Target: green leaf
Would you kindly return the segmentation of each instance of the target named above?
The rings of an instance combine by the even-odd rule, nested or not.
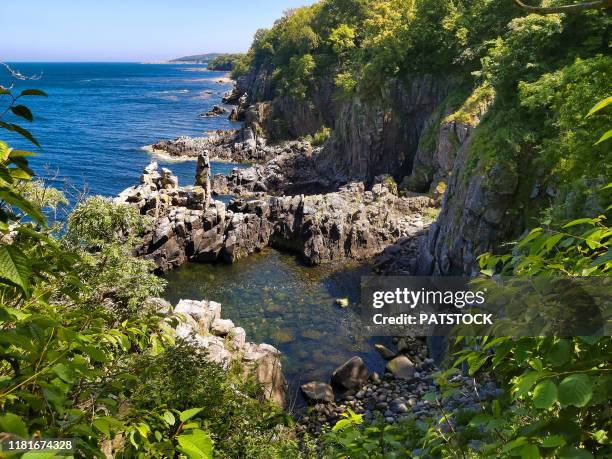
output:
[[[39,143],[33,136],[29,131],[17,125],[12,123],[8,123],[0,121],[0,126],[10,131],[16,132],[23,136],[35,145],[41,147]]]
[[[585,117],[589,117],[601,110],[607,106],[612,103],[612,96],[610,96],[598,102],[589,112]]]
[[[608,433],[604,430],[599,430],[593,433],[593,438],[600,444],[606,444],[608,440]]]
[[[108,419],[108,417],[102,417],[95,419],[93,422],[93,426],[108,438],[112,437],[111,436],[110,429],[110,423]]]
[[[565,339],[560,339],[554,343],[547,355],[547,361],[551,363],[554,366],[562,366],[570,360],[571,352],[571,346],[569,341]]]
[[[9,190],[0,190],[0,199],[4,200],[7,203],[20,209],[32,218],[38,223],[42,225],[46,225],[46,220],[44,216],[39,209],[30,202],[23,197]]]
[[[572,405],[578,407],[583,407],[587,405],[593,394],[593,389],[592,384],[588,375],[577,373],[569,376],[563,379],[559,385],[558,390],[558,396],[560,403],[564,406]]]
[[[9,156],[12,150],[11,149],[6,142],[2,141],[0,141],[0,161],[5,161]]]
[[[608,131],[601,136],[601,138],[593,145],[597,145],[611,138],[612,138],[612,130],[608,130]]]
[[[191,433],[180,435],[178,436],[177,440],[179,444],[179,450],[185,454],[191,459],[212,459],[213,455],[213,443],[208,433],[198,429],[195,429]]]
[[[541,446],[545,448],[554,448],[565,445],[566,441],[565,440],[562,436],[558,435],[553,435],[548,437],[543,440]]]
[[[552,406],[557,399],[558,392],[555,383],[549,379],[548,379],[538,383],[534,389],[533,399],[534,407],[542,409],[546,409]]]
[[[526,444],[528,445],[524,445],[521,449],[521,459],[540,459],[540,455],[538,446],[533,444]]]
[[[169,411],[165,411],[163,414],[163,418],[166,423],[171,426],[172,426],[175,424],[176,420],[173,414]]]
[[[27,256],[19,249],[13,246],[1,245],[0,248],[0,277],[21,288],[25,292],[27,292],[29,288],[29,280],[31,276],[31,268]]]
[[[22,105],[18,105],[10,107],[11,112],[17,116],[18,116],[25,119],[30,122],[33,121],[33,116],[30,110],[26,106]]]
[[[14,434],[22,438],[28,438],[28,431],[27,427],[25,423],[20,416],[12,413],[8,413],[0,416],[0,431]]]
[[[37,96],[48,97],[47,93],[41,90],[35,89],[26,89],[21,92],[19,97],[26,96]]]
[[[581,218],[569,222],[562,227],[564,229],[579,225],[585,224],[589,224],[593,225],[595,221],[591,218]]]
[[[593,459],[593,455],[585,449],[581,449],[568,446],[566,446],[557,453],[557,457],[560,459]]]
[[[523,395],[530,391],[539,376],[539,372],[532,371],[522,375],[518,377],[513,387],[514,393],[514,398],[519,398]]]
[[[195,408],[187,410],[186,410],[182,412],[179,414],[179,418],[181,422],[185,422],[195,416],[203,410],[203,408]]]
[[[21,457],[21,459],[52,459],[60,457],[54,452],[44,452],[31,451],[24,453]]]
[[[14,158],[32,156],[36,156],[36,154],[32,152],[20,150],[11,150],[10,155],[9,153],[9,158]]]
[[[518,448],[528,443],[528,440],[524,437],[519,437],[507,443],[502,449],[502,452],[506,453]]]

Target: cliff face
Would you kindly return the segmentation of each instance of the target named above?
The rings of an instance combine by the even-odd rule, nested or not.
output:
[[[359,180],[370,184],[377,175],[386,174],[392,175],[398,181],[411,172],[415,154],[427,120],[446,96],[448,84],[440,79],[430,76],[415,78],[408,85],[395,81],[389,83],[381,100],[371,102],[356,98],[341,105],[334,124],[335,129],[330,140],[323,150],[319,163],[321,172],[332,175],[342,180]]]
[[[316,92],[310,103],[300,103],[284,97],[274,98],[269,69],[262,73],[251,74],[241,80],[237,88],[249,97],[251,118],[247,117],[247,126],[255,126],[273,137],[282,135],[291,137],[314,133],[323,125],[331,126],[334,131],[317,158],[316,168],[329,182],[340,184],[357,179],[371,185],[377,175],[386,174],[392,175],[406,192],[430,192],[434,198],[441,199],[441,209],[437,220],[419,242],[416,269],[417,274],[448,274],[471,273],[476,269],[478,254],[495,249],[503,241],[515,236],[521,222],[507,212],[515,204],[519,178],[514,164],[499,162],[492,168],[474,159],[471,147],[474,134],[492,102],[492,97],[483,97],[462,108],[467,113],[460,119],[451,119],[456,108],[448,95],[461,93],[450,77],[420,76],[407,83],[392,81],[387,84],[382,98],[376,101],[366,101],[357,97],[349,101],[334,102],[329,88]],[[263,104],[268,110],[260,110]]]

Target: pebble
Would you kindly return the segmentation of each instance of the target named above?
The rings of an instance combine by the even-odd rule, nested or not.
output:
[[[382,377],[374,372],[370,374],[369,381],[354,394],[346,394],[343,401],[326,405],[318,404],[313,407],[313,414],[301,418],[300,422],[304,431],[313,434],[318,434],[327,430],[335,424],[348,407],[359,414],[363,414],[366,422],[372,422],[381,417],[386,423],[390,424],[407,419],[421,419],[439,416],[439,406],[422,400],[423,394],[439,390],[434,383],[432,374],[437,370],[432,359],[427,357],[426,345],[420,341],[410,338],[403,338],[397,344],[405,350],[403,355],[410,355],[415,365],[415,371],[412,379],[397,379],[387,372]],[[483,381],[475,382],[473,378],[457,374],[451,380],[461,388],[456,395],[440,399],[443,408],[447,411],[479,411],[481,400],[485,401],[497,397],[502,391],[493,381],[485,377]],[[445,431],[451,427],[447,422],[442,427]],[[412,455],[418,455],[419,451],[415,450]]]

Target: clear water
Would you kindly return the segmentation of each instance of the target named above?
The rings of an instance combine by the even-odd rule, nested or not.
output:
[[[166,278],[169,282],[164,297],[175,305],[181,299],[209,299],[222,303],[222,316],[245,328],[248,341],[271,343],[284,354],[283,370],[295,393],[299,384],[313,380],[328,380],[332,371],[351,357],[358,355],[362,357],[371,371],[381,371],[383,363],[373,347],[374,343],[387,341],[360,336],[358,325],[360,321],[358,309],[360,277],[371,272],[367,265],[351,264],[317,267],[305,267],[293,256],[268,249],[261,253],[253,255],[232,265],[216,264],[187,264],[167,274]],[[350,307],[344,309],[335,304],[335,299],[349,297]]]
[[[25,75],[43,74],[39,81],[16,83],[17,88],[33,87],[45,90],[49,98],[29,98],[25,101],[35,114],[35,122],[29,127],[44,148],[32,161],[33,169],[43,176],[45,166],[59,173],[59,179],[54,185],[60,188],[73,187],[79,190],[88,189],[89,193],[111,196],[138,182],[142,170],[152,158],[140,148],[163,138],[174,138],[180,135],[201,135],[207,131],[234,127],[226,118],[199,118],[199,114],[210,109],[232,85],[218,83],[221,72],[202,72],[199,65],[158,65],[91,63],[29,63],[11,65]],[[246,329],[250,341],[274,343],[283,353],[285,373],[295,389],[299,383],[315,379],[326,380],[336,367],[354,355],[362,355],[371,370],[380,370],[381,363],[372,346],[373,340],[361,338],[355,326],[360,320],[354,308],[359,292],[359,276],[367,267],[352,266],[312,268],[304,267],[292,256],[269,250],[232,265],[186,265],[168,274],[167,298],[175,304],[182,298],[215,300],[223,304],[223,315]],[[159,160],[160,164],[173,170],[183,184],[193,183],[195,162],[170,162]],[[236,165],[213,162],[213,172],[227,172]],[[342,296],[351,298],[351,308],[341,309],[334,301]],[[9,139],[14,147],[33,148],[28,143],[14,136]],[[0,71],[0,84],[8,85],[7,76]]]
[[[42,151],[15,136],[8,136],[3,130],[1,138],[9,140],[13,147],[32,148],[40,154],[32,160],[33,169],[40,175],[45,175],[45,166],[54,173],[59,172],[58,188],[88,189],[90,193],[111,196],[136,183],[143,169],[151,161],[151,156],[140,148],[165,138],[174,138],[180,135],[199,136],[208,131],[235,127],[226,117],[202,118],[197,116],[220,102],[221,96],[231,88],[231,84],[218,82],[224,73],[203,71],[201,65],[146,65],[134,63],[12,63],[11,67],[25,75],[42,75],[38,81],[15,81],[16,90],[30,87],[41,89],[49,94],[48,98],[30,97],[22,99],[34,114],[35,121],[27,126],[42,145]],[[178,177],[181,184],[193,184],[195,165],[194,161],[174,162],[158,160],[161,166],[170,168]],[[231,164],[213,163],[213,173],[226,173],[236,166]],[[12,82],[8,74],[0,66],[0,84],[7,86]],[[4,121],[15,121],[11,114]]]

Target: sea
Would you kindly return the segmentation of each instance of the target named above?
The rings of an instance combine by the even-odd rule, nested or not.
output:
[[[195,161],[170,161],[150,156],[143,148],[162,139],[172,139],[182,135],[203,136],[210,131],[238,127],[225,117],[204,117],[198,116],[221,103],[222,95],[232,87],[224,72],[208,71],[203,65],[119,63],[24,63],[14,62],[9,64],[12,69],[28,79],[22,80],[14,77],[4,68],[0,66],[0,84],[6,87],[13,85],[14,94],[25,88],[42,89],[49,97],[25,97],[19,101],[29,107],[34,116],[34,121],[30,123],[9,113],[2,121],[17,122],[31,131],[42,147],[38,148],[19,137],[2,131],[0,137],[15,148],[26,148],[38,154],[31,160],[31,167],[39,176],[50,180],[50,184],[67,192],[70,197],[82,194],[114,196],[124,189],[137,183],[144,167],[155,158],[161,167],[168,167],[178,176],[180,185],[192,184],[194,180]],[[213,173],[227,173],[237,165],[224,163],[213,163]],[[4,109],[4,104],[0,104],[0,114]]]
[[[20,121],[40,142],[42,148],[36,148],[23,139],[0,132],[0,139],[7,140],[14,147],[33,149],[38,154],[31,161],[32,169],[52,185],[65,191],[72,203],[82,194],[112,196],[137,183],[144,167],[152,160],[172,170],[183,184],[193,184],[195,161],[176,162],[153,157],[142,148],[161,139],[171,139],[182,135],[201,136],[212,130],[237,128],[226,117],[206,118],[198,115],[211,109],[231,87],[224,73],[208,71],[200,65],[117,63],[12,63],[11,67],[22,74],[37,79],[12,81],[0,66],[0,85],[14,84],[14,92],[27,88],[43,89],[49,97],[30,97],[22,99],[34,114],[34,122]],[[355,355],[361,356],[371,371],[382,371],[384,365],[373,346],[375,342],[389,344],[384,338],[377,340],[363,336],[359,329],[358,301],[360,276],[369,273],[369,267],[356,264],[313,268],[304,266],[296,256],[267,249],[230,265],[189,263],[165,275],[168,284],[163,296],[175,305],[183,298],[216,300],[222,304],[223,315],[246,329],[249,341],[273,343],[284,355],[283,371],[290,384],[290,404],[300,406],[303,402],[299,393],[299,385],[310,380],[326,380],[336,367]],[[213,173],[228,173],[236,164],[212,163]],[[349,298],[351,307],[343,309],[335,304],[337,298]]]

